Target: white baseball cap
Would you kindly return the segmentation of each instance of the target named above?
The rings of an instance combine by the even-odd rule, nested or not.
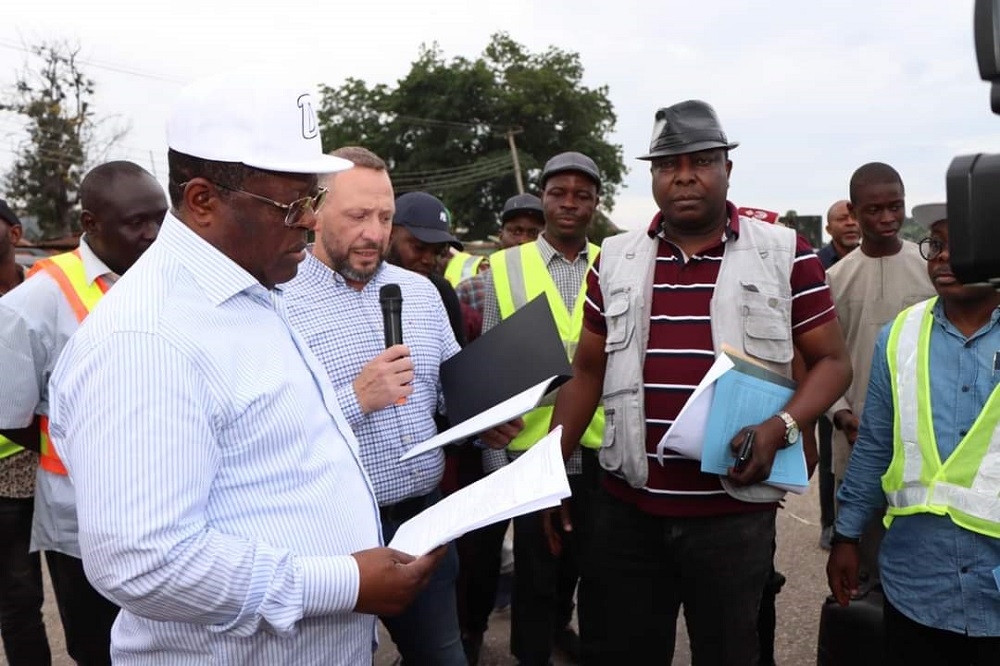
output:
[[[913,218],[916,223],[925,230],[929,230],[931,226],[937,222],[947,219],[947,208],[945,203],[931,203],[914,206],[911,212]]]
[[[320,133],[314,106],[318,101],[312,86],[292,83],[257,73],[238,72],[199,80],[184,88],[175,103],[167,124],[167,143],[170,148],[181,153],[206,160],[241,163],[249,167],[278,172],[315,174],[339,172],[355,166],[348,160],[323,154]]]

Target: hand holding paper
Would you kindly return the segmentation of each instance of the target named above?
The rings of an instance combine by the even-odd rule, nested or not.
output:
[[[388,547],[413,555],[419,556],[468,532],[493,523],[556,505],[571,493],[562,456],[560,443],[562,427],[555,429],[512,463],[485,478],[450,495],[400,526]]]

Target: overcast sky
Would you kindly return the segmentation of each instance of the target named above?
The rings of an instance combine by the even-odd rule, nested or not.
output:
[[[519,0],[488,2],[371,0],[356,2],[283,0],[254,8],[253,3],[218,0],[148,2],[8,0],[0,30],[0,84],[9,84],[28,56],[17,47],[43,39],[69,39],[79,42],[88,72],[98,83],[97,111],[130,123],[131,130],[109,157],[132,159],[165,178],[165,120],[172,98],[185,81],[235,65],[279,63],[334,87],[349,76],[391,84],[406,74],[422,43],[437,41],[447,57],[479,55],[492,33],[503,29],[534,52],[553,45],[580,53],[588,86],[607,85],[619,120],[613,141],[622,144],[630,172],[611,218],[621,227],[643,226],[655,210],[649,192],[649,174],[635,157],[646,152],[656,108],[696,97],[714,104],[730,138],[742,144],[731,156],[734,162],[730,198],[739,205],[810,214],[824,213],[831,202],[846,195],[850,173],[866,161],[886,161],[902,172],[909,206],[944,198],[944,174],[953,155],[974,152],[1000,152],[1000,119],[989,111],[989,86],[978,78],[972,39],[972,0],[789,0],[615,1]],[[0,112],[0,169],[8,166],[12,149],[24,138],[15,119]]]

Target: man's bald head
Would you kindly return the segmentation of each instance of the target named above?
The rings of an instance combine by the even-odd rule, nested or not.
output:
[[[163,189],[148,171],[129,161],[113,161],[99,165],[86,174],[80,186],[81,222],[88,244],[98,257],[115,273],[121,274],[130,267],[155,239],[167,209],[167,203]]]
[[[849,200],[841,199],[832,204],[828,210],[827,217],[826,231],[830,235],[835,248],[840,256],[854,249],[859,245],[861,237],[860,230],[856,220],[850,215]]]

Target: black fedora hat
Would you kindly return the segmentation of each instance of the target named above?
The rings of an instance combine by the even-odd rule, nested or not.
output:
[[[689,153],[716,148],[735,149],[739,144],[728,140],[712,107],[705,102],[698,100],[689,100],[667,107],[661,108],[656,112],[653,134],[648,154],[637,158],[644,160]]]

